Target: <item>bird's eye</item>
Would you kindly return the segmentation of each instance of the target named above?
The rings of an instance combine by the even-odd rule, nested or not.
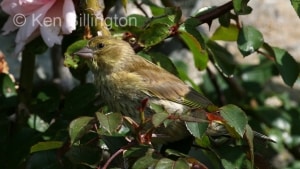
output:
[[[104,47],[104,44],[103,43],[99,43],[98,45],[97,43],[97,48],[100,49]]]

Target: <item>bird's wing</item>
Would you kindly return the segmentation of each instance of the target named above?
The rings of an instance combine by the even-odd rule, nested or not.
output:
[[[187,85],[177,77],[163,69],[154,64],[153,63],[143,59],[143,63],[138,66],[135,66],[134,71],[137,74],[144,80],[145,84],[144,88],[144,92],[152,97],[159,97],[157,98],[168,100],[188,106],[192,108],[201,108],[205,109],[213,105],[208,99]]]

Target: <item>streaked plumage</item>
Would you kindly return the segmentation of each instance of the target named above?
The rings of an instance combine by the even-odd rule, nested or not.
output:
[[[147,99],[148,103],[145,110],[146,117],[150,117],[155,113],[151,108],[151,103],[162,106],[169,114],[179,114],[193,112],[196,114],[200,111],[206,112],[212,107],[216,107],[205,97],[187,85],[177,77],[162,68],[135,54],[135,52],[127,42],[110,37],[98,37],[91,39],[86,47],[75,53],[76,54],[88,59],[88,64],[95,77],[95,83],[99,90],[100,96],[103,101],[107,103],[111,110],[116,112],[120,112],[125,115],[130,117],[139,122],[140,114],[139,109],[142,105],[143,100]],[[189,134],[183,122],[178,120],[176,120],[165,127],[160,127],[157,131],[158,134],[162,134],[166,136],[164,141],[174,141],[179,140],[189,135]]]

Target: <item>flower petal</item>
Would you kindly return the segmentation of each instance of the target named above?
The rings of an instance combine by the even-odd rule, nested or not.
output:
[[[13,16],[9,16],[9,17],[3,26],[1,30],[5,31],[1,34],[3,35],[7,35],[9,33],[14,31],[19,28],[19,27],[14,24],[13,20]]]
[[[59,35],[60,31],[60,28],[61,27],[53,25],[55,26],[41,26],[40,29],[41,35],[44,41],[48,47],[53,47],[54,44],[61,44],[62,38],[63,38],[62,35]]]
[[[74,30],[76,29],[76,14],[74,5],[72,0],[65,0],[63,7],[63,17],[64,21],[62,26],[62,30],[63,34],[69,34]]]
[[[26,17],[26,23],[21,27],[20,28],[17,34],[16,38],[16,42],[24,41],[31,36],[31,35],[37,28],[37,27],[42,25],[43,21],[44,18],[46,13],[51,7],[54,4],[55,0],[52,0],[50,1],[39,9],[35,11],[30,15]]]

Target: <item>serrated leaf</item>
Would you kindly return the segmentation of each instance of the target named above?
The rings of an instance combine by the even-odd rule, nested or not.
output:
[[[299,18],[300,16],[300,1],[298,0],[290,0],[292,5],[298,16]]]
[[[3,93],[4,97],[8,98],[9,97],[16,96],[17,94],[15,87],[15,85],[11,78],[10,79],[9,75],[2,73],[0,73],[0,91],[1,89],[0,93],[0,97]]]
[[[62,141],[47,141],[45,142],[39,142],[31,147],[30,152],[31,153],[35,153],[35,152],[48,150],[57,149],[61,147],[62,147],[63,143]]]
[[[85,116],[87,117],[80,117],[72,121],[69,126],[69,132],[71,143],[72,144],[74,144],[76,142],[92,128],[94,126],[90,123],[95,119],[93,117],[89,117]]]
[[[251,7],[247,6],[247,3],[250,1],[248,0],[233,0],[233,4],[235,13],[240,14],[238,15],[243,15],[251,13],[252,9]]]
[[[273,49],[275,56],[275,60],[276,66],[284,82],[291,87],[293,86],[299,75],[299,67],[297,63],[291,55],[286,51],[282,49],[275,47],[273,47]]]
[[[111,135],[115,133],[117,133],[121,126],[123,122],[123,118],[121,114],[119,113],[110,113],[106,114],[98,112],[97,111],[96,115],[102,129],[103,129]]]
[[[240,31],[238,34],[237,44],[240,51],[243,55],[244,56],[250,55],[252,53],[256,51],[262,46],[264,42],[263,35],[255,28],[251,26],[244,26]]]
[[[224,119],[226,122],[225,126],[228,125],[232,128],[233,128],[235,132],[239,135],[240,138],[242,138],[245,132],[247,123],[247,117],[243,110],[238,107],[234,105],[229,104],[220,108],[220,114]],[[235,133],[230,133],[233,134]],[[231,132],[230,130],[229,132]],[[228,128],[227,129],[228,131]]]
[[[185,43],[189,48],[193,54],[194,58],[194,62],[197,69],[198,68],[199,70],[203,70],[207,67],[208,57],[208,53],[202,47],[200,43],[197,39],[196,37],[195,37],[191,34],[185,31],[181,31],[180,30],[179,35]]]
[[[78,56],[74,56],[73,54],[87,45],[88,41],[89,40],[81,40],[77,41],[69,46],[66,51],[64,55],[65,56],[64,65],[68,67],[77,68],[78,66],[79,60],[80,60]]]
[[[188,130],[194,137],[198,138],[202,138],[202,137],[205,133],[207,129],[208,125],[208,123],[204,122],[185,122],[185,124]]]
[[[226,49],[215,42],[211,40],[208,40],[207,43],[207,47],[215,62],[216,67],[226,76],[228,77],[232,75],[233,75],[234,72],[236,67],[236,63],[235,63],[233,55],[229,52]]]
[[[216,40],[231,41],[236,41],[238,36],[239,30],[236,25],[231,24],[227,27],[221,26],[217,28],[215,32],[213,34],[211,38],[212,40]]]
[[[169,114],[165,113],[155,113],[152,117],[152,122],[154,126],[155,127],[159,127],[169,116]]]
[[[170,35],[169,26],[165,24],[161,23],[156,23],[149,26],[149,27],[144,30],[144,32],[140,35],[139,40],[142,44],[143,43],[146,48],[148,48],[157,44],[161,42]]]

